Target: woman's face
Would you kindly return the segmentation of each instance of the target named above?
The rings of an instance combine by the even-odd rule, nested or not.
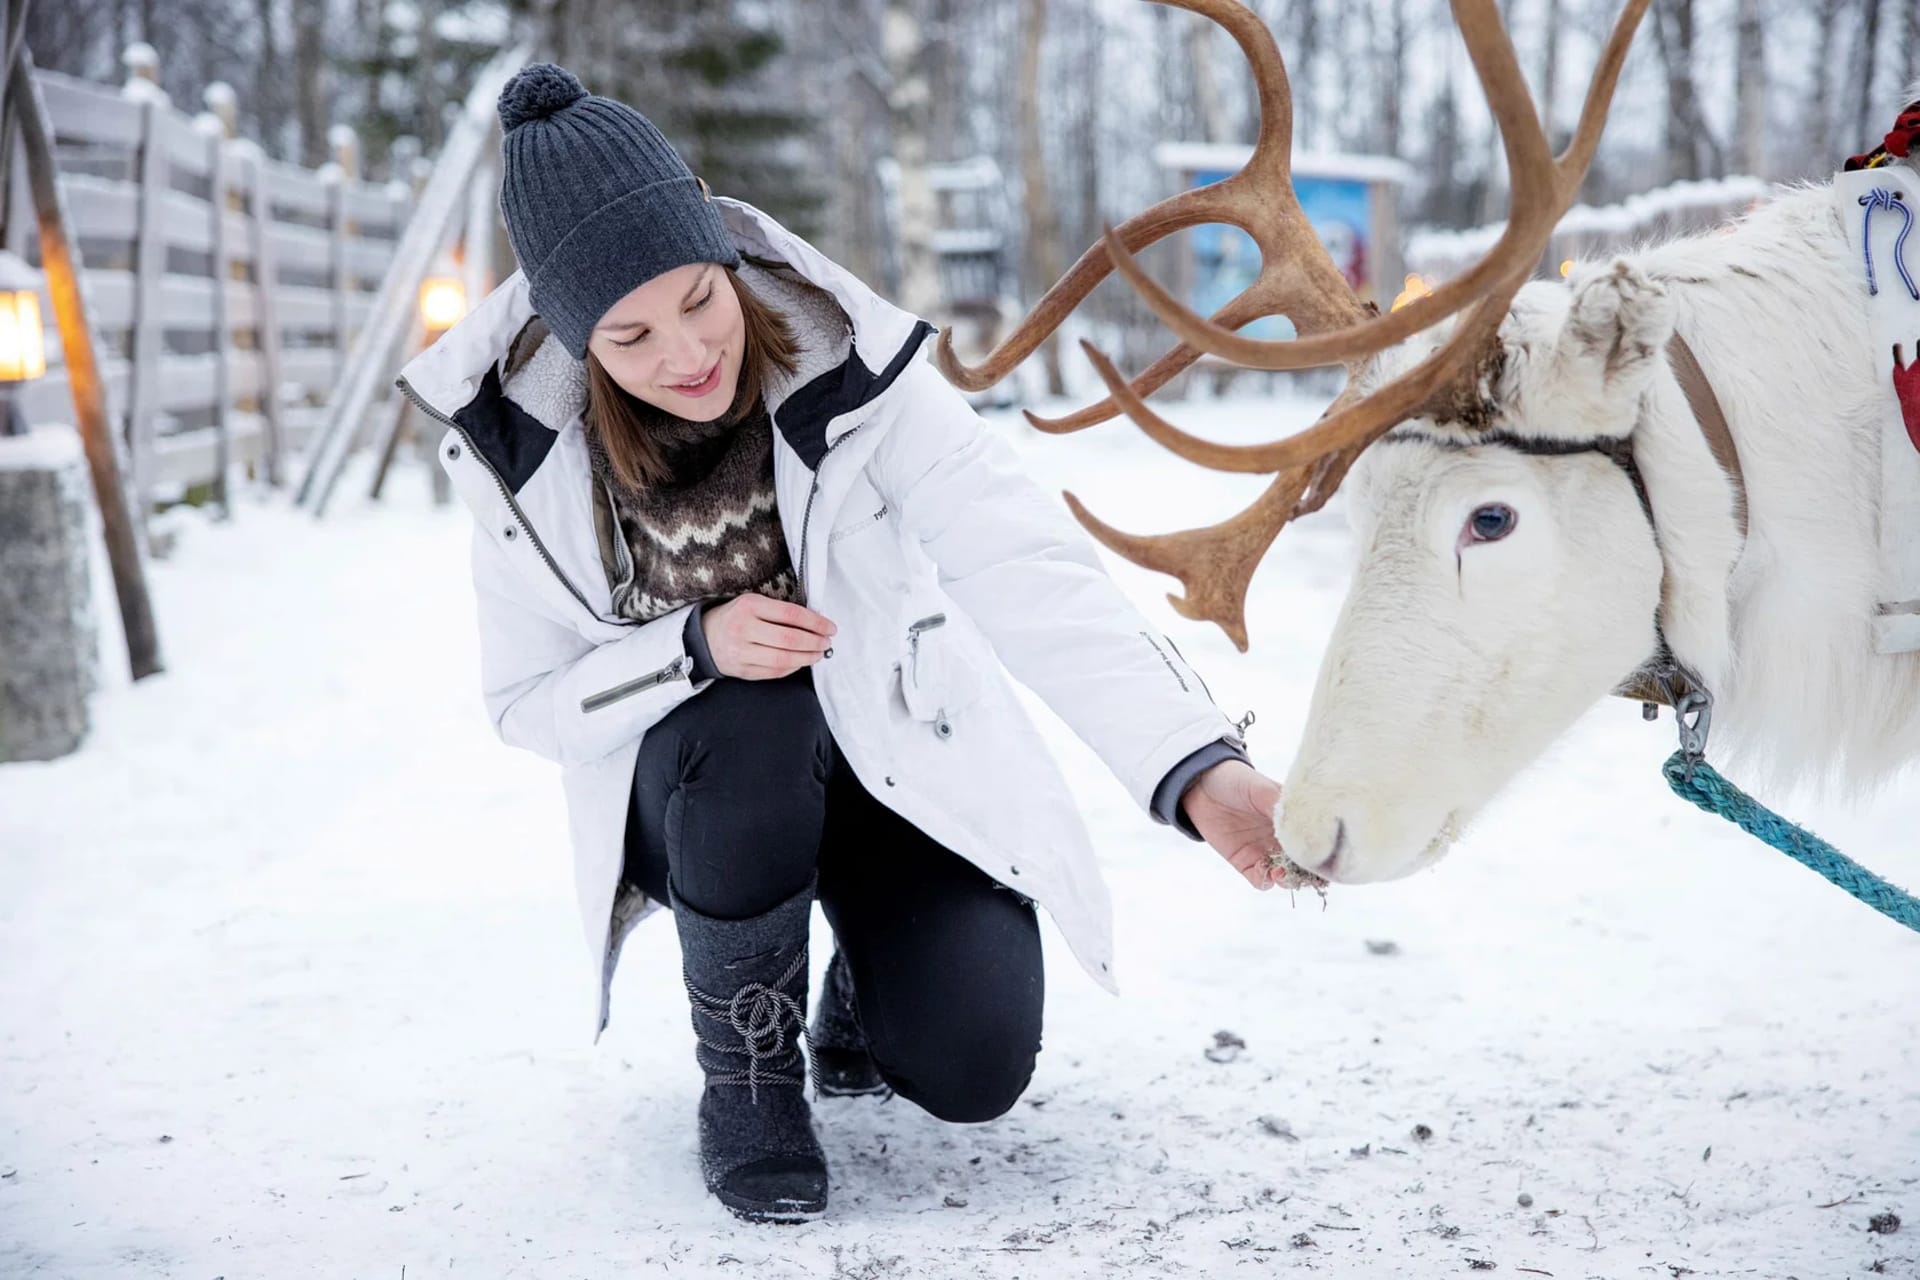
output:
[[[711,262],[679,267],[639,286],[611,307],[590,335],[588,348],[615,383],[631,395],[667,413],[692,421],[712,421],[726,412],[734,400],[744,350],[745,328],[739,302],[725,268]]]

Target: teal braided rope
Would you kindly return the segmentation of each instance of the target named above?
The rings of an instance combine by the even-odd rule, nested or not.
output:
[[[1684,751],[1677,751],[1663,765],[1663,775],[1676,794],[1710,813],[1715,813],[1816,872],[1863,903],[1911,929],[1920,931],[1920,900],[1859,865],[1820,838],[1765,808],[1703,761],[1690,764]]]

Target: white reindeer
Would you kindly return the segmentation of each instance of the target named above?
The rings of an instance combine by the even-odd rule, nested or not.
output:
[[[1309,872],[1348,883],[1398,878],[1437,859],[1486,802],[1594,703],[1612,692],[1686,706],[1711,691],[1713,748],[1779,784],[1812,781],[1868,789],[1920,756],[1920,654],[1876,654],[1870,633],[1879,545],[1882,425],[1891,392],[1877,371],[1859,269],[1828,186],[1789,190],[1730,228],[1574,269],[1565,281],[1527,283],[1592,154],[1625,50],[1647,0],[1628,0],[1567,153],[1552,158],[1490,0],[1455,0],[1454,11],[1505,139],[1515,207],[1501,244],[1459,278],[1383,317],[1358,303],[1312,243],[1285,170],[1291,123],[1284,69],[1269,35],[1235,0],[1158,0],[1210,16],[1239,40],[1258,76],[1264,125],[1253,159],[1229,182],[1173,198],[1107,233],[980,370],[941,357],[951,379],[979,386],[1025,355],[1114,263],[1185,342],[1130,385],[1090,348],[1113,398],[1042,430],[1075,430],[1124,410],[1153,438],[1207,467],[1279,474],[1256,506],[1214,528],[1149,538],[1122,534],[1073,505],[1095,535],[1121,555],[1184,580],[1181,613],[1218,622],[1244,650],[1243,592],[1255,565],[1286,520],[1321,505],[1353,465],[1348,508],[1360,541],[1360,561],[1323,665],[1275,826],[1286,855]],[[1202,442],[1156,416],[1141,399],[1204,351],[1263,369],[1346,362],[1350,386],[1319,424],[1294,438],[1251,448]],[[1186,311],[1133,264],[1131,250],[1198,220],[1237,222],[1262,245],[1262,278],[1208,322]],[[1250,318],[1285,311],[1303,337],[1278,344],[1235,335]]]
[[[1876,654],[1872,642],[1884,401],[1847,246],[1830,193],[1814,187],[1780,197],[1723,234],[1692,238],[1575,271],[1568,284],[1529,284],[1498,333],[1505,365],[1489,396],[1496,418],[1477,434],[1418,417],[1397,426],[1357,461],[1347,504],[1361,544],[1359,566],[1324,660],[1276,829],[1294,862],[1345,883],[1396,878],[1434,860],[1487,800],[1600,698],[1623,688],[1667,646],[1715,697],[1714,748],[1776,785],[1815,780],[1866,790],[1920,755],[1920,654]],[[1733,478],[1714,460],[1668,360],[1668,339],[1677,331],[1693,350],[1722,403],[1739,459],[1749,526],[1741,537]],[[1652,507],[1647,514],[1626,471],[1604,452],[1541,454],[1530,443],[1577,444],[1626,441]]]

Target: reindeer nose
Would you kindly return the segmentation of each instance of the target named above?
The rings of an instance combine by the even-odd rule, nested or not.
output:
[[[1296,859],[1296,864],[1328,880],[1337,878],[1341,859],[1347,850],[1347,839],[1345,830],[1344,819],[1336,818],[1336,826],[1334,838],[1330,851],[1317,863],[1310,864],[1304,859]]]

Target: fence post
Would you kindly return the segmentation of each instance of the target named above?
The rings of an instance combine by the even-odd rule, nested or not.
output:
[[[84,444],[114,580],[133,678],[137,680],[163,670],[158,635],[147,589],[138,527],[122,484],[122,474],[83,294],[83,273],[78,248],[69,232],[46,109],[32,74],[31,56],[23,49],[17,54],[6,96],[15,119],[39,229],[42,264],[62,344],[76,420]]]
[[[158,87],[158,60],[150,46],[139,43],[129,46],[123,58],[130,72],[125,91],[141,101],[141,141],[137,164],[137,219],[132,346],[133,366],[126,428],[133,480],[132,487],[138,523],[143,532],[151,510],[159,375],[163,351],[161,283],[165,272],[162,203],[168,184],[167,154],[159,132],[166,100]]]
[[[37,251],[36,217],[30,186],[30,178],[22,147],[4,147],[7,166],[6,181],[5,238],[0,248],[16,253],[24,259],[29,256],[28,245],[33,241]],[[23,65],[14,68],[13,74],[24,76],[28,74]]]
[[[254,268],[254,309],[256,341],[261,367],[260,407],[266,430],[265,454],[268,483],[275,487],[282,485],[286,435],[281,399],[282,375],[281,331],[277,307],[277,276],[274,264],[272,237],[273,216],[267,161],[264,151],[249,143],[241,143],[248,173],[246,181],[250,234]]]
[[[232,88],[217,80],[204,88],[203,100],[209,111],[195,121],[207,141],[210,225],[211,327],[214,365],[213,420],[216,441],[214,495],[224,517],[232,518],[229,477],[233,462],[230,357],[232,330],[229,318],[227,292],[232,260],[226,232],[229,182],[228,143],[232,136],[236,104]]]
[[[347,211],[347,195],[351,184],[358,175],[358,140],[353,128],[342,123],[329,127],[328,137],[333,159],[321,172],[322,179],[329,184],[329,229],[331,244],[331,310],[333,327],[334,381],[339,381],[351,346],[348,304],[353,292],[348,252],[354,228]]]

